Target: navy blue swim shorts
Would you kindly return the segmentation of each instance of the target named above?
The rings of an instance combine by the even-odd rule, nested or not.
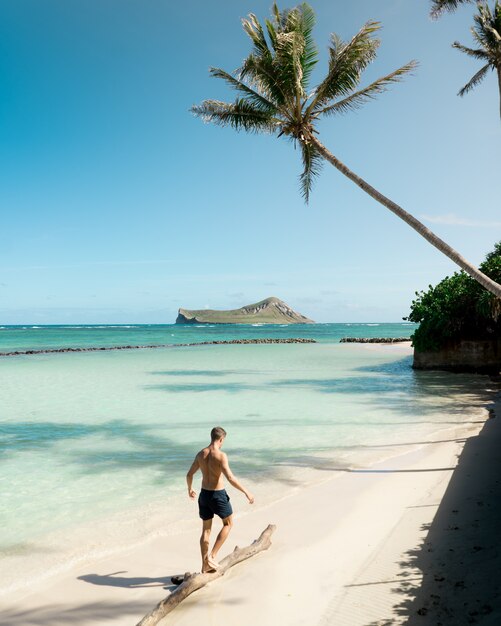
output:
[[[219,490],[207,490],[202,488],[198,499],[199,509],[199,515],[202,520],[208,520],[213,518],[215,513],[222,519],[232,515],[233,511],[230,502],[230,498],[225,489]]]

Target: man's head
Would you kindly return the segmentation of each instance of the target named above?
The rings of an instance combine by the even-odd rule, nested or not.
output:
[[[226,432],[222,427],[214,427],[211,431],[211,443],[216,445],[219,447],[221,447],[223,443],[227,433]]]

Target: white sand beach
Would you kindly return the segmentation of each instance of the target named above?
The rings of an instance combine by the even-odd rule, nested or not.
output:
[[[234,529],[220,556],[253,541],[270,522],[278,525],[269,550],[231,569],[227,574],[191,596],[161,622],[162,626],[191,626],[195,623],[253,625],[337,624],[363,626],[401,623],[421,610],[421,614],[436,612],[444,624],[462,624],[461,618],[447,622],[452,607],[465,601],[466,576],[471,562],[479,573],[479,558],[489,560],[485,576],[499,567],[500,551],[487,551],[501,499],[495,501],[494,482],[485,480],[500,458],[501,428],[499,419],[489,419],[485,410],[486,421],[448,430],[444,437],[407,448],[400,454],[364,470],[322,468],[326,478],[266,507],[249,509],[235,493],[233,499],[237,513]],[[3,626],[129,626],[135,624],[172,590],[170,575],[199,570],[199,520],[194,520],[181,534],[153,538],[140,546],[97,561],[82,562],[69,570],[46,579],[34,589],[15,592],[2,600],[0,610]],[[453,585],[438,594],[437,590],[448,585],[443,549],[456,561]],[[424,544],[439,517],[441,529],[453,544],[440,547],[446,540],[437,530],[432,545]],[[481,601],[478,609],[500,618],[492,599],[487,609]],[[470,504],[450,502],[450,486],[455,485],[455,497],[466,499]],[[469,528],[465,522],[473,507],[475,515]],[[484,528],[482,515],[491,514]],[[462,480],[470,480],[462,494]],[[474,610],[476,599],[470,598]],[[449,510],[442,511],[445,502]]]

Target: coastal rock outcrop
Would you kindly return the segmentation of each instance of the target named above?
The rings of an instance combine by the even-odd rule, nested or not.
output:
[[[414,350],[414,357],[413,368],[424,370],[441,370],[457,372],[466,372],[486,374],[497,374],[501,372],[501,338],[494,338],[490,340],[468,340],[464,339],[448,342],[437,351],[422,351]]]
[[[394,338],[383,337],[373,338],[344,337],[340,339],[340,343],[393,343],[408,342],[412,340],[409,337],[405,338],[404,337]]]
[[[198,310],[179,309],[176,323],[181,324],[254,324],[258,323],[267,324],[309,324],[314,323],[314,321],[295,311],[284,302],[278,298],[274,297],[269,297],[259,302],[247,305],[238,309],[232,310],[212,310],[208,309]]]

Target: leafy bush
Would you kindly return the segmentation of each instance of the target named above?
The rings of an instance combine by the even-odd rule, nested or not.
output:
[[[428,291],[416,292],[416,299],[412,302],[410,315],[404,319],[421,324],[412,336],[413,344],[417,351],[429,351],[438,350],[449,342],[459,339],[490,339],[501,336],[501,301],[487,291],[476,281],[462,271],[445,278],[434,287],[430,285]],[[498,283],[501,283],[501,240],[495,246],[493,251],[487,255],[485,260],[480,266],[481,271]]]

